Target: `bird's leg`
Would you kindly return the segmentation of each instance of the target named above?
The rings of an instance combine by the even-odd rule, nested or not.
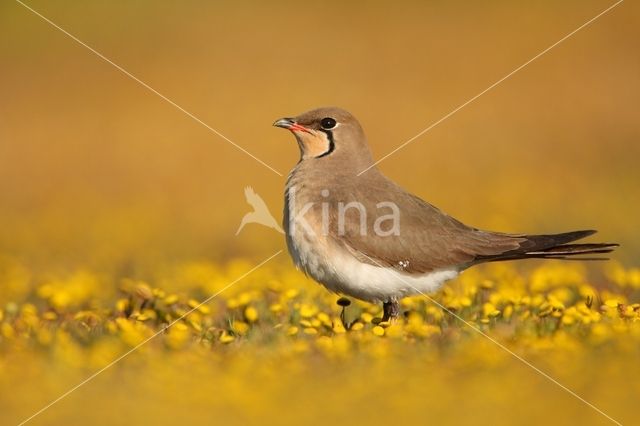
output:
[[[382,321],[388,321],[397,319],[400,314],[400,307],[398,301],[393,299],[383,303],[383,314]]]

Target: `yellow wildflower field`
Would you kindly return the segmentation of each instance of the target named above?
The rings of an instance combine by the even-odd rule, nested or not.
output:
[[[377,421],[471,423],[482,417],[481,424],[538,424],[542,422],[604,424],[610,421],[588,403],[624,424],[635,419],[640,367],[640,270],[609,264],[599,282],[589,281],[587,271],[577,263],[547,263],[523,273],[509,264],[468,271],[434,298],[414,297],[403,300],[404,317],[393,323],[380,323],[381,307],[335,296],[307,281],[277,260],[255,271],[204,304],[200,303],[252,269],[249,261],[235,261],[222,266],[203,261],[180,264],[147,281],[120,278],[117,297],[109,301],[99,298],[103,278],[86,270],[40,284],[21,304],[5,300],[0,315],[0,379],[3,425],[21,421],[96,372],[100,374],[32,421],[47,424],[90,422],[94,424],[153,423],[213,421],[228,424],[255,424],[268,417],[280,424],[331,422],[369,423]],[[4,280],[18,289],[24,273],[17,265],[6,265]]]

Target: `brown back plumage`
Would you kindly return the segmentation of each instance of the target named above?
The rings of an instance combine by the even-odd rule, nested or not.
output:
[[[315,133],[324,133],[334,146],[316,157],[304,157],[291,174],[289,184],[297,186],[307,201],[329,202],[331,215],[329,236],[336,245],[341,246],[362,262],[395,267],[412,274],[420,274],[444,268],[463,269],[481,262],[530,258],[546,258],[563,259],[570,256],[608,253],[618,245],[609,243],[595,244],[568,244],[590,235],[596,231],[577,231],[551,235],[506,234],[480,230],[466,225],[405,190],[387,178],[375,166],[360,176],[356,175],[373,162],[362,127],[352,115],[343,110],[335,108],[321,108],[303,114],[294,120],[312,130],[312,134],[297,135],[304,154],[305,146],[314,144]],[[378,235],[372,232],[361,235],[360,214],[356,209],[345,212],[344,230],[337,227],[337,204],[354,201],[361,203],[366,211],[366,229],[371,230],[377,219],[390,212],[376,207],[381,202],[393,203],[400,211],[399,235]],[[328,133],[318,124],[326,117],[333,117],[339,124]],[[321,198],[322,189],[330,189],[329,197]]]

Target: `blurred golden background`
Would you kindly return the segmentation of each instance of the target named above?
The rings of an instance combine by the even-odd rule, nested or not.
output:
[[[331,104],[350,110],[361,122],[378,159],[614,3],[609,1],[473,2],[198,2],[46,2],[38,0],[27,4],[286,176],[299,157],[293,136],[270,126],[275,119]],[[283,236],[269,229],[249,224],[237,238],[235,234],[241,218],[250,208],[244,200],[244,186],[253,186],[280,220],[285,178],[272,172],[14,1],[0,4],[0,267],[24,272],[30,285],[87,268],[99,276],[144,278],[163,265],[194,259],[223,264],[237,258],[248,258],[254,264],[284,246]],[[596,227],[598,240],[622,243],[613,256],[627,266],[638,265],[640,201],[640,129],[637,107],[640,96],[640,5],[625,1],[379,165],[396,182],[470,225],[493,230],[540,233]],[[22,302],[33,288],[8,288],[0,302]],[[109,278],[101,282],[104,299],[113,298],[119,285]],[[292,269],[284,254],[276,261]]]
[[[119,2],[28,3],[37,10],[285,175],[297,161],[298,151],[292,136],[271,127],[272,120],[324,105],[338,105],[351,111],[361,120],[378,159],[604,9],[609,1],[521,4],[510,2],[411,2],[390,7],[386,2],[301,4],[279,3]],[[239,221],[247,209],[242,188],[251,184],[281,218],[283,180],[16,3],[6,2],[1,7],[2,49],[0,121],[0,249],[40,265],[55,257],[56,265],[115,258],[123,262],[151,257],[171,258],[196,255],[212,258],[240,253],[264,253],[282,245],[282,236],[255,226],[234,237]],[[640,213],[639,130],[636,107],[639,94],[638,6],[628,1],[555,48],[381,164],[381,169],[400,184],[462,220],[479,227],[516,232],[552,232],[593,226],[601,231],[599,238],[623,243],[616,256],[628,262],[640,251],[636,219]]]

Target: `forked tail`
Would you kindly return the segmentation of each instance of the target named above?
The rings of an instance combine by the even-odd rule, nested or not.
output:
[[[594,234],[598,231],[592,230],[582,230],[557,234],[545,235],[532,235],[520,236],[526,240],[521,243],[518,249],[508,251],[500,254],[487,256],[481,256],[475,260],[482,262],[535,258],[550,259],[591,260],[606,260],[609,258],[598,256],[587,256],[590,255],[598,255],[612,252],[620,244],[612,243],[598,243],[568,244],[572,242]]]

